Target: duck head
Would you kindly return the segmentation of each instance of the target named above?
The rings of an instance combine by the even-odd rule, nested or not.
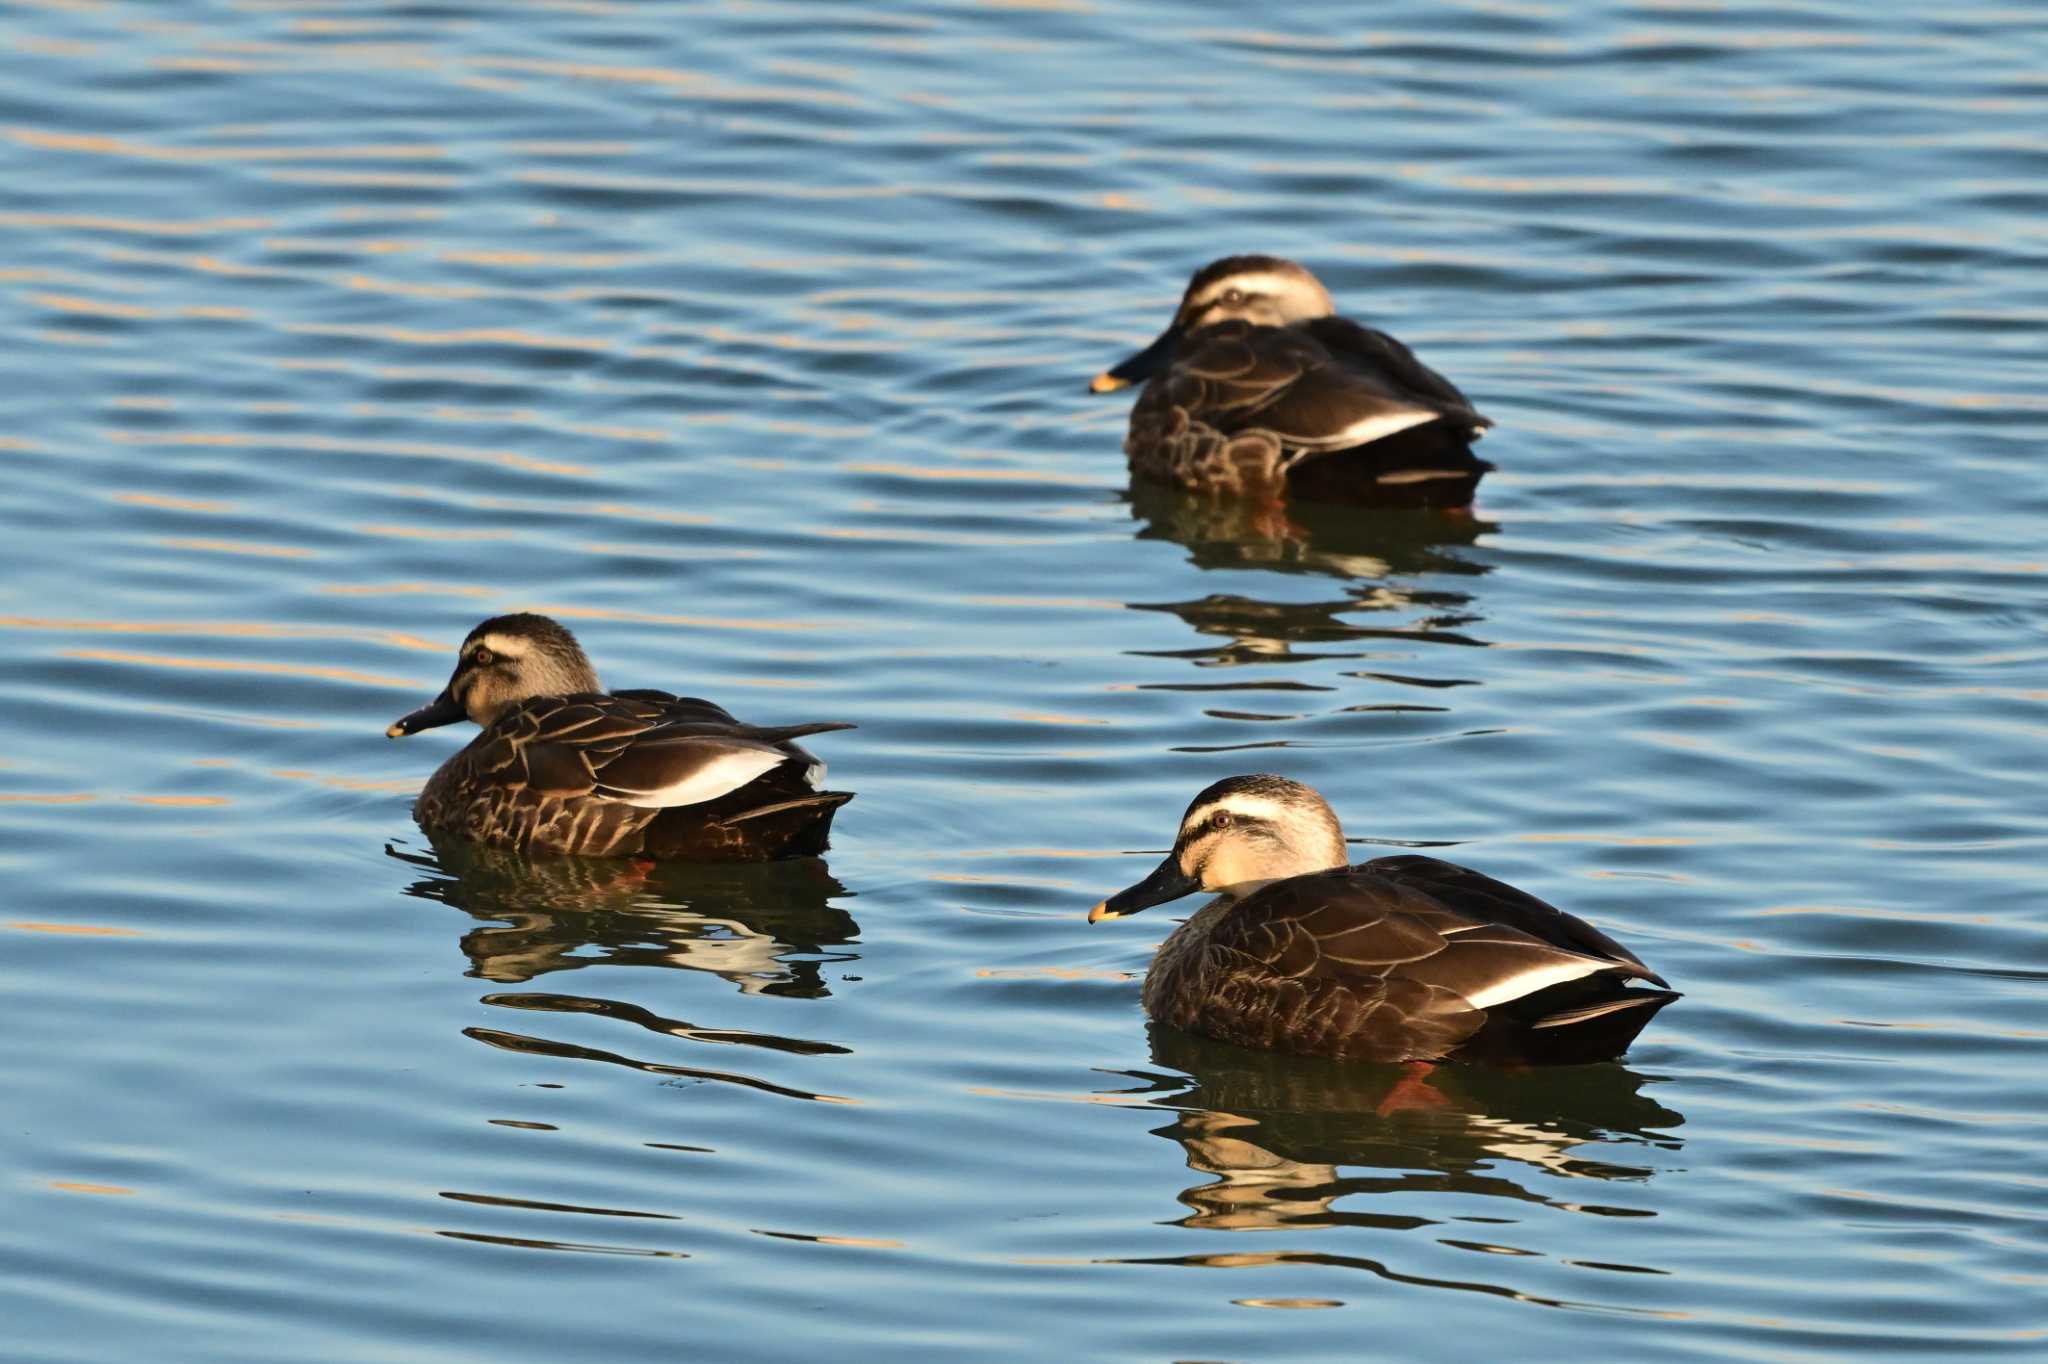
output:
[[[1096,377],[1089,386],[1093,392],[1108,392],[1142,381],[1171,362],[1182,338],[1195,331],[1227,321],[1240,320],[1263,326],[1284,326],[1334,315],[1334,304],[1326,288],[1308,269],[1294,262],[1272,256],[1248,255],[1223,258],[1199,270],[1188,285],[1172,323],[1150,346]]]
[[[1124,916],[1199,891],[1217,892],[1235,899],[1273,881],[1348,865],[1348,855],[1338,819],[1321,795],[1306,785],[1270,773],[1231,777],[1213,784],[1194,798],[1182,819],[1173,850],[1148,877],[1092,907],[1089,922]]]
[[[572,634],[552,619],[538,614],[523,613],[494,617],[474,627],[461,646],[457,664],[449,683],[431,703],[400,718],[387,729],[387,737],[398,738],[467,718],[485,727],[509,707],[536,697],[596,692],[602,689],[589,662]]]

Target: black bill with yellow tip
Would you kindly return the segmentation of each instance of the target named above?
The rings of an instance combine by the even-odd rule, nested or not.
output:
[[[1181,338],[1181,329],[1177,325],[1168,327],[1151,345],[1097,376],[1090,384],[1091,391],[1099,393],[1110,392],[1144,380],[1171,362]]]
[[[464,706],[455,696],[452,682],[430,703],[407,714],[391,724],[386,732],[388,738],[405,737],[423,730],[449,724],[466,718],[467,713]]]
[[[1201,889],[1199,882],[1181,869],[1177,854],[1169,854],[1163,862],[1143,880],[1095,905],[1089,912],[1088,921],[1092,923],[1136,913],[1146,908],[1180,898]]]

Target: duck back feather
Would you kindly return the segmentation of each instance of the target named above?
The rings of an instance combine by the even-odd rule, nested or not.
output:
[[[853,726],[836,722],[767,727],[744,725],[712,702],[646,689],[535,698],[505,711],[435,773],[420,794],[414,814],[425,831],[528,852],[710,861],[755,861],[818,854],[827,844],[833,814],[852,794],[818,790],[822,765],[793,739]]]
[[[1466,506],[1491,464],[1472,455],[1471,442],[1492,422],[1475,411],[1461,392],[1394,337],[1333,316],[1283,328],[1231,321],[1202,329],[1185,338],[1171,363],[1148,382],[1133,408],[1125,449],[1134,472],[1147,477],[1231,496],[1272,499],[1287,494],[1384,506]]]
[[[1252,1048],[1375,1061],[1465,1059],[1510,1064],[1562,1064],[1612,1058],[1624,1050],[1659,1008],[1674,999],[1660,977],[1600,930],[1522,891],[1465,867],[1428,857],[1400,856],[1278,881],[1238,901],[1218,900],[1177,929],[1161,948],[1144,986],[1145,1007],[1162,1022]]]

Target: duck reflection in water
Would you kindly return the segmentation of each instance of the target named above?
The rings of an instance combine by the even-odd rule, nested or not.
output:
[[[1356,580],[1435,573],[1478,576],[1491,570],[1451,552],[1499,529],[1498,524],[1465,516],[1452,517],[1310,502],[1282,503],[1234,502],[1144,481],[1133,481],[1126,495],[1140,540],[1167,540],[1187,547],[1192,563],[1206,569],[1255,568]]]
[[[455,906],[480,922],[460,940],[472,975],[500,983],[522,983],[551,972],[611,965],[676,967],[713,973],[747,993],[812,998],[831,994],[822,971],[832,963],[858,960],[856,951],[833,951],[857,939],[859,924],[830,900],[849,894],[818,858],[759,864],[700,865],[570,857],[533,859],[512,851],[436,838],[430,855],[387,847],[388,854],[429,873],[408,887],[407,894]]]
[[[1349,1226],[1402,1230],[1433,1224],[1406,1205],[1399,1215],[1339,1205],[1344,1198],[1414,1192],[1464,1194],[1594,1213],[1608,1211],[1578,1195],[1567,1201],[1547,1197],[1519,1175],[1641,1182],[1656,1174],[1655,1152],[1679,1150],[1683,1116],[1641,1091],[1655,1081],[1615,1062],[1559,1069],[1442,1068],[1419,1080],[1405,1067],[1253,1052],[1156,1024],[1149,1029],[1153,1061],[1164,1073],[1128,1072],[1138,1087],[1113,1091],[1174,1112],[1173,1122],[1154,1131],[1182,1145],[1189,1168],[1212,1178],[1181,1193],[1185,1226],[1229,1231]]]
[[[1481,645],[1468,629],[1479,621],[1472,594],[1450,584],[1487,575],[1492,566],[1457,553],[1497,527],[1477,520],[1304,503],[1262,505],[1234,503],[1141,481],[1132,485],[1129,497],[1139,539],[1169,540],[1188,548],[1191,563],[1204,570],[1255,570],[1334,579],[1344,584],[1342,597],[1297,602],[1219,592],[1180,602],[1130,602],[1131,609],[1177,614],[1201,635],[1227,637],[1229,644],[1157,653],[1209,666],[1360,656],[1364,649],[1336,652],[1310,646],[1383,639]],[[1398,625],[1363,625],[1345,616],[1420,611],[1420,617]]]

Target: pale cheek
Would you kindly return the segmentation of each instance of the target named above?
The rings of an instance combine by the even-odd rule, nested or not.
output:
[[[479,674],[473,674],[462,688],[461,697],[465,711],[477,724],[487,724],[496,710],[487,678]]]
[[[1259,878],[1262,874],[1258,864],[1262,861],[1241,843],[1220,847],[1205,865],[1203,876],[1204,883],[1211,887],[1228,886]]]

